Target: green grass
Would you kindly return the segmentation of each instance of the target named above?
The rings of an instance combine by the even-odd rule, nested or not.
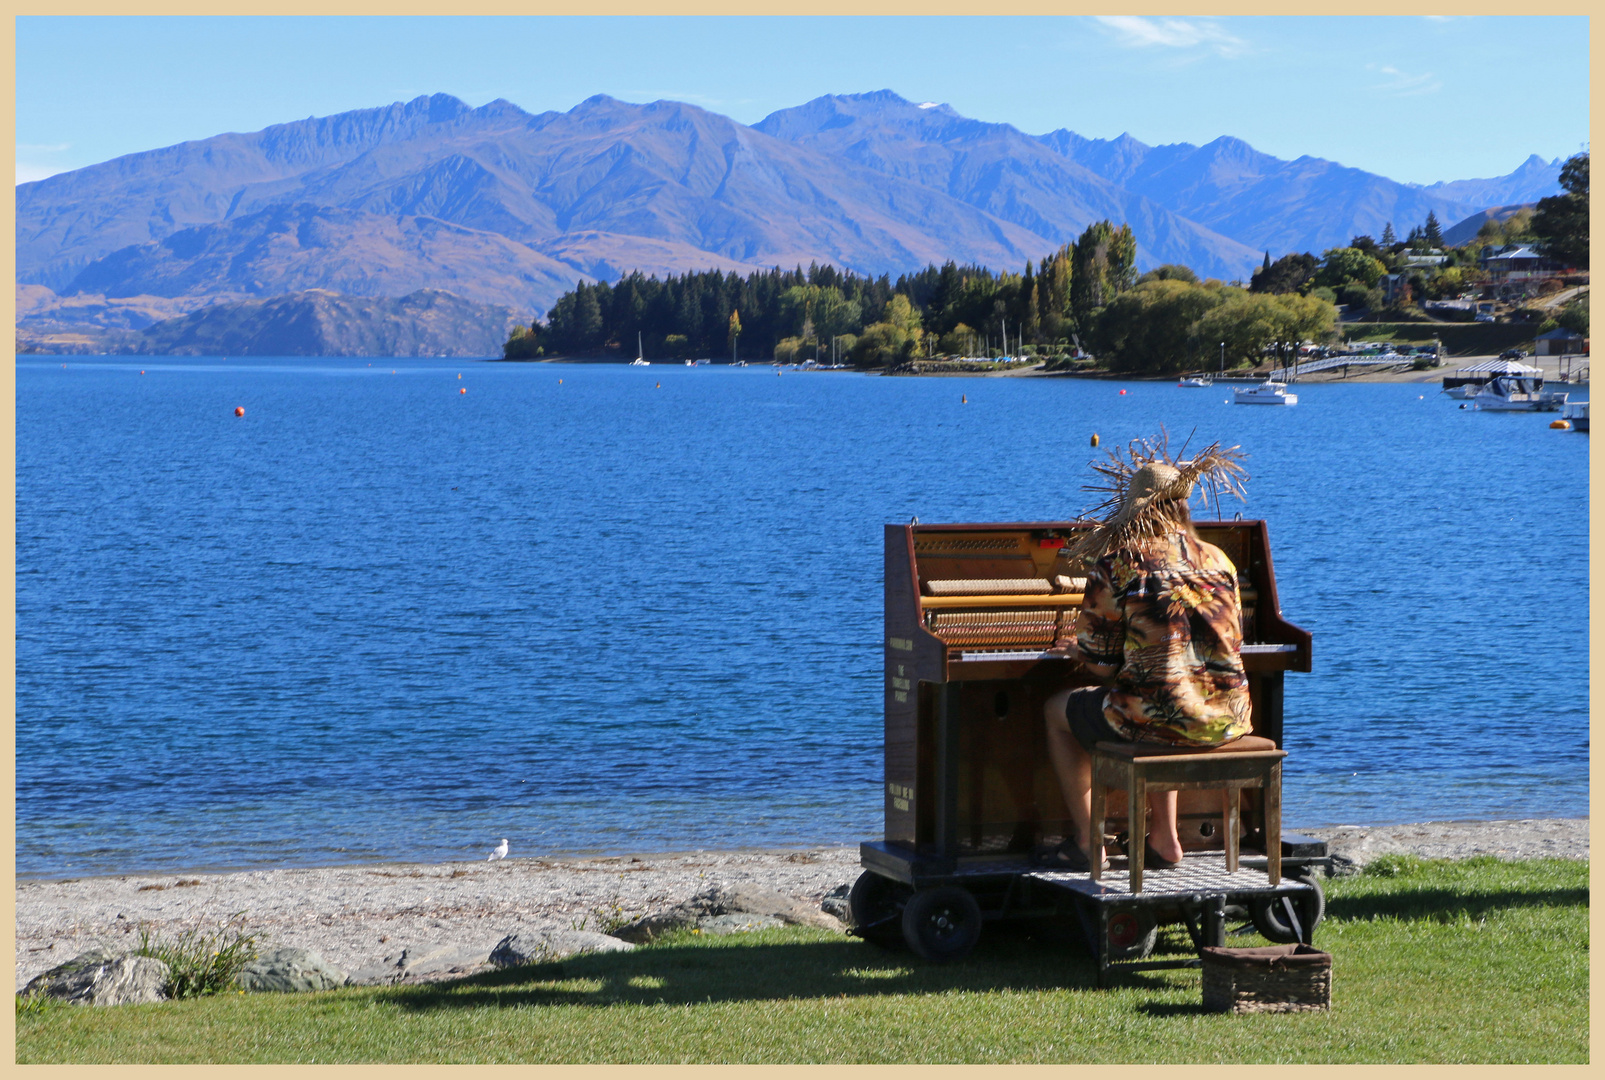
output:
[[[1328,881],[1329,906],[1316,943],[1334,954],[1333,1009],[1323,1014],[1226,1016],[1201,1012],[1197,971],[1123,974],[1109,991],[1094,990],[1095,968],[1081,949],[992,926],[971,958],[945,968],[825,931],[793,927],[716,939],[682,934],[650,948],[509,970],[435,986],[351,989],[304,995],[235,995],[131,1007],[18,1009],[17,1061],[26,1062],[1588,1062],[1587,865],[1557,860],[1509,863],[1486,859],[1452,863],[1392,858],[1358,877]],[[1169,930],[1164,944],[1179,951],[1183,939]],[[1250,934],[1231,943],[1261,944]]]

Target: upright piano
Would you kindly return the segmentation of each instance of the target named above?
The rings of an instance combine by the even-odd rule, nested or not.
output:
[[[1071,639],[1085,584],[1084,569],[1068,565],[1064,555],[1088,522],[888,525],[885,530],[885,838],[878,855],[936,874],[973,861],[1020,859],[1040,844],[1057,842],[1071,829],[1046,749],[1043,702],[1060,688],[1097,681],[1053,644]],[[1256,520],[1195,522],[1199,537],[1221,548],[1237,567],[1243,607],[1243,660],[1249,683],[1254,733],[1283,744],[1283,672],[1311,670],[1311,634],[1282,619],[1265,522]],[[1179,795],[1179,824],[1184,850],[1222,848],[1218,792],[1183,792]],[[1110,831],[1123,828],[1123,817],[1116,817]]]

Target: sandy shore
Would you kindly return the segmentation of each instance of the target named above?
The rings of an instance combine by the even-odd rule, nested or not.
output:
[[[376,971],[407,955],[480,956],[511,932],[594,927],[610,913],[637,916],[663,910],[714,884],[757,884],[815,904],[834,888],[852,882],[860,871],[856,846],[796,852],[748,851],[603,858],[512,858],[501,862],[371,866],[18,882],[17,889],[16,985],[91,947],[129,948],[141,922],[167,937],[193,927],[214,928],[238,912],[263,946],[289,945],[313,950],[347,971]],[[1509,858],[1588,858],[1588,820],[1551,819],[1513,822],[1438,823],[1392,826],[1337,826],[1299,831],[1333,841],[1335,851],[1361,863],[1390,851],[1447,859],[1486,854]],[[444,960],[432,977],[448,975],[452,964]]]

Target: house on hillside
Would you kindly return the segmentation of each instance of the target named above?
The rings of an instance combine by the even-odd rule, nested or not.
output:
[[[1536,355],[1572,355],[1584,353],[1586,349],[1584,337],[1574,331],[1561,327],[1536,336],[1535,341]]]
[[[1496,284],[1510,282],[1534,280],[1555,275],[1561,268],[1555,261],[1540,254],[1528,245],[1506,245],[1499,247],[1485,247],[1477,260],[1479,267],[1490,275],[1491,281]]]

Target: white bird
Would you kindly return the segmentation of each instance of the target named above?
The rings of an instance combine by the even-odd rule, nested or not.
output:
[[[487,861],[494,861],[505,858],[508,853],[509,847],[507,838],[502,838],[498,847],[492,850],[489,854]]]

